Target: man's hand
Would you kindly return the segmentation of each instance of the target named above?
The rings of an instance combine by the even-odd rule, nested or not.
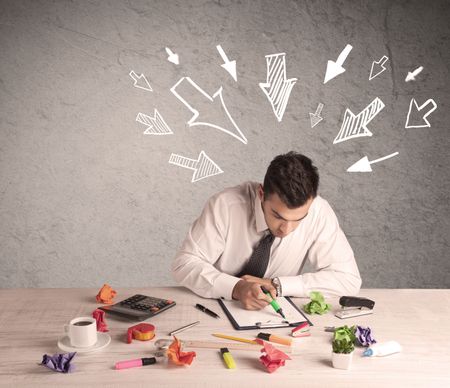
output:
[[[250,282],[257,283],[264,287],[267,291],[269,291],[272,297],[272,299],[275,299],[277,295],[276,294],[276,289],[273,287],[271,279],[264,278],[260,278],[249,275],[245,275],[240,278],[248,282]]]
[[[233,299],[239,300],[245,309],[252,310],[259,310],[265,308],[269,304],[267,296],[262,292],[261,288],[261,284],[256,282],[251,282],[241,279],[235,286],[233,290],[232,295]]]

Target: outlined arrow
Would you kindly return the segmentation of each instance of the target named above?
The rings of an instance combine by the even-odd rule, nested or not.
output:
[[[399,152],[394,152],[394,153],[372,161],[369,161],[367,156],[365,156],[347,169],[347,172],[370,172],[372,171],[371,164],[374,164],[393,157],[399,154]]]
[[[283,116],[286,108],[291,91],[297,80],[297,78],[286,79],[286,70],[285,53],[277,53],[279,54],[266,55],[267,74],[265,83],[259,83],[259,85],[269,100],[273,110],[279,122],[281,122]]]
[[[367,126],[373,119],[385,106],[382,100],[376,97],[366,108],[357,115],[355,115],[347,108],[344,114],[343,122],[340,130],[333,143],[334,144],[345,141],[352,138],[366,136],[372,136],[372,134],[367,127]]]
[[[412,72],[408,72],[408,73],[405,79],[405,82],[414,81],[415,81],[415,77],[420,73],[422,72],[423,68],[423,66],[420,66]]]
[[[211,176],[217,175],[223,173],[219,166],[215,163],[206,155],[204,151],[201,151],[197,160],[188,158],[183,156],[172,153],[169,160],[169,163],[185,168],[190,169],[195,171],[192,177],[192,183]]]
[[[315,113],[309,113],[310,117],[311,124],[311,128],[315,127],[319,122],[323,120],[323,117],[320,116],[322,110],[324,105],[321,103],[319,103]]]
[[[428,116],[437,109],[437,104],[433,99],[429,99],[419,106],[413,97],[410,102],[409,109],[405,125],[405,128],[414,128],[431,127],[431,125],[427,119]],[[424,109],[430,102],[432,106],[425,114],[418,115],[422,109]],[[413,115],[415,116],[412,120],[411,115],[413,109],[414,105],[414,111]],[[416,120],[416,124],[411,124],[410,121],[415,122]],[[420,122],[420,124],[417,123]]]
[[[329,60],[328,60],[326,72],[324,80],[324,84],[326,83],[330,80],[346,71],[342,66],[353,47],[349,44],[347,44],[343,51],[340,53],[336,61],[336,62]]]
[[[169,90],[194,114],[188,122],[188,126],[194,126],[203,125],[215,128],[226,133],[240,141],[245,144],[248,142],[246,138],[234,121],[227,108],[223,99],[222,90],[222,86],[217,90],[212,97],[210,96],[204,91],[189,77],[183,77]],[[199,116],[199,111],[190,105],[187,100],[180,95],[177,91],[178,86],[182,83],[186,83],[186,82],[209,101],[212,102],[216,102],[218,97],[225,112],[228,118],[233,125],[235,131],[233,131],[211,123],[199,121],[196,121]],[[193,95],[190,92],[189,95]]]
[[[221,46],[222,45],[217,45],[216,47],[221,57],[224,62],[225,63],[220,66],[222,67],[231,75],[236,82],[237,82],[236,64],[236,60],[231,61],[230,62],[228,58]]]
[[[373,79],[382,73],[386,70],[386,67],[384,65],[388,60],[389,59],[387,56],[383,56],[379,61],[374,61],[372,62],[371,71],[369,77],[369,81]]]
[[[145,74],[142,74],[138,76],[134,71],[135,70],[131,70],[129,74],[130,76],[134,81],[134,87],[142,89],[149,91],[153,91],[152,87],[151,86],[144,75]]]
[[[177,65],[179,64],[179,58],[178,54],[172,52],[170,48],[166,47],[165,49],[168,55],[167,61],[168,59],[168,61]]]
[[[149,127],[142,133],[148,135],[166,135],[173,134],[172,130],[171,130],[155,107],[154,113],[154,117],[152,117],[142,113],[138,113],[137,118],[136,116],[136,121]]]

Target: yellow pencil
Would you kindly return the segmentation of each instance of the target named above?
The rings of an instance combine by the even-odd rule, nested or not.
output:
[[[253,344],[258,344],[258,342],[254,340],[242,338],[232,336],[223,334],[215,333],[211,335],[221,338],[242,342]]]

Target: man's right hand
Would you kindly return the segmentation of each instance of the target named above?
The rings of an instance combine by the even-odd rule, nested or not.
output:
[[[241,279],[235,286],[233,290],[232,295],[233,299],[239,300],[245,309],[252,310],[259,310],[265,308],[269,303],[266,295],[262,292],[260,284],[253,282],[249,282],[245,280]]]

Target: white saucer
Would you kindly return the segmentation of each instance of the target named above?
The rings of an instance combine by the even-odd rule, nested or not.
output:
[[[85,348],[75,347],[71,345],[69,337],[67,335],[60,338],[57,344],[60,349],[64,351],[82,353],[93,352],[104,348],[109,345],[111,341],[111,337],[107,333],[101,332],[97,332],[97,336],[98,338],[97,343],[93,345]]]

